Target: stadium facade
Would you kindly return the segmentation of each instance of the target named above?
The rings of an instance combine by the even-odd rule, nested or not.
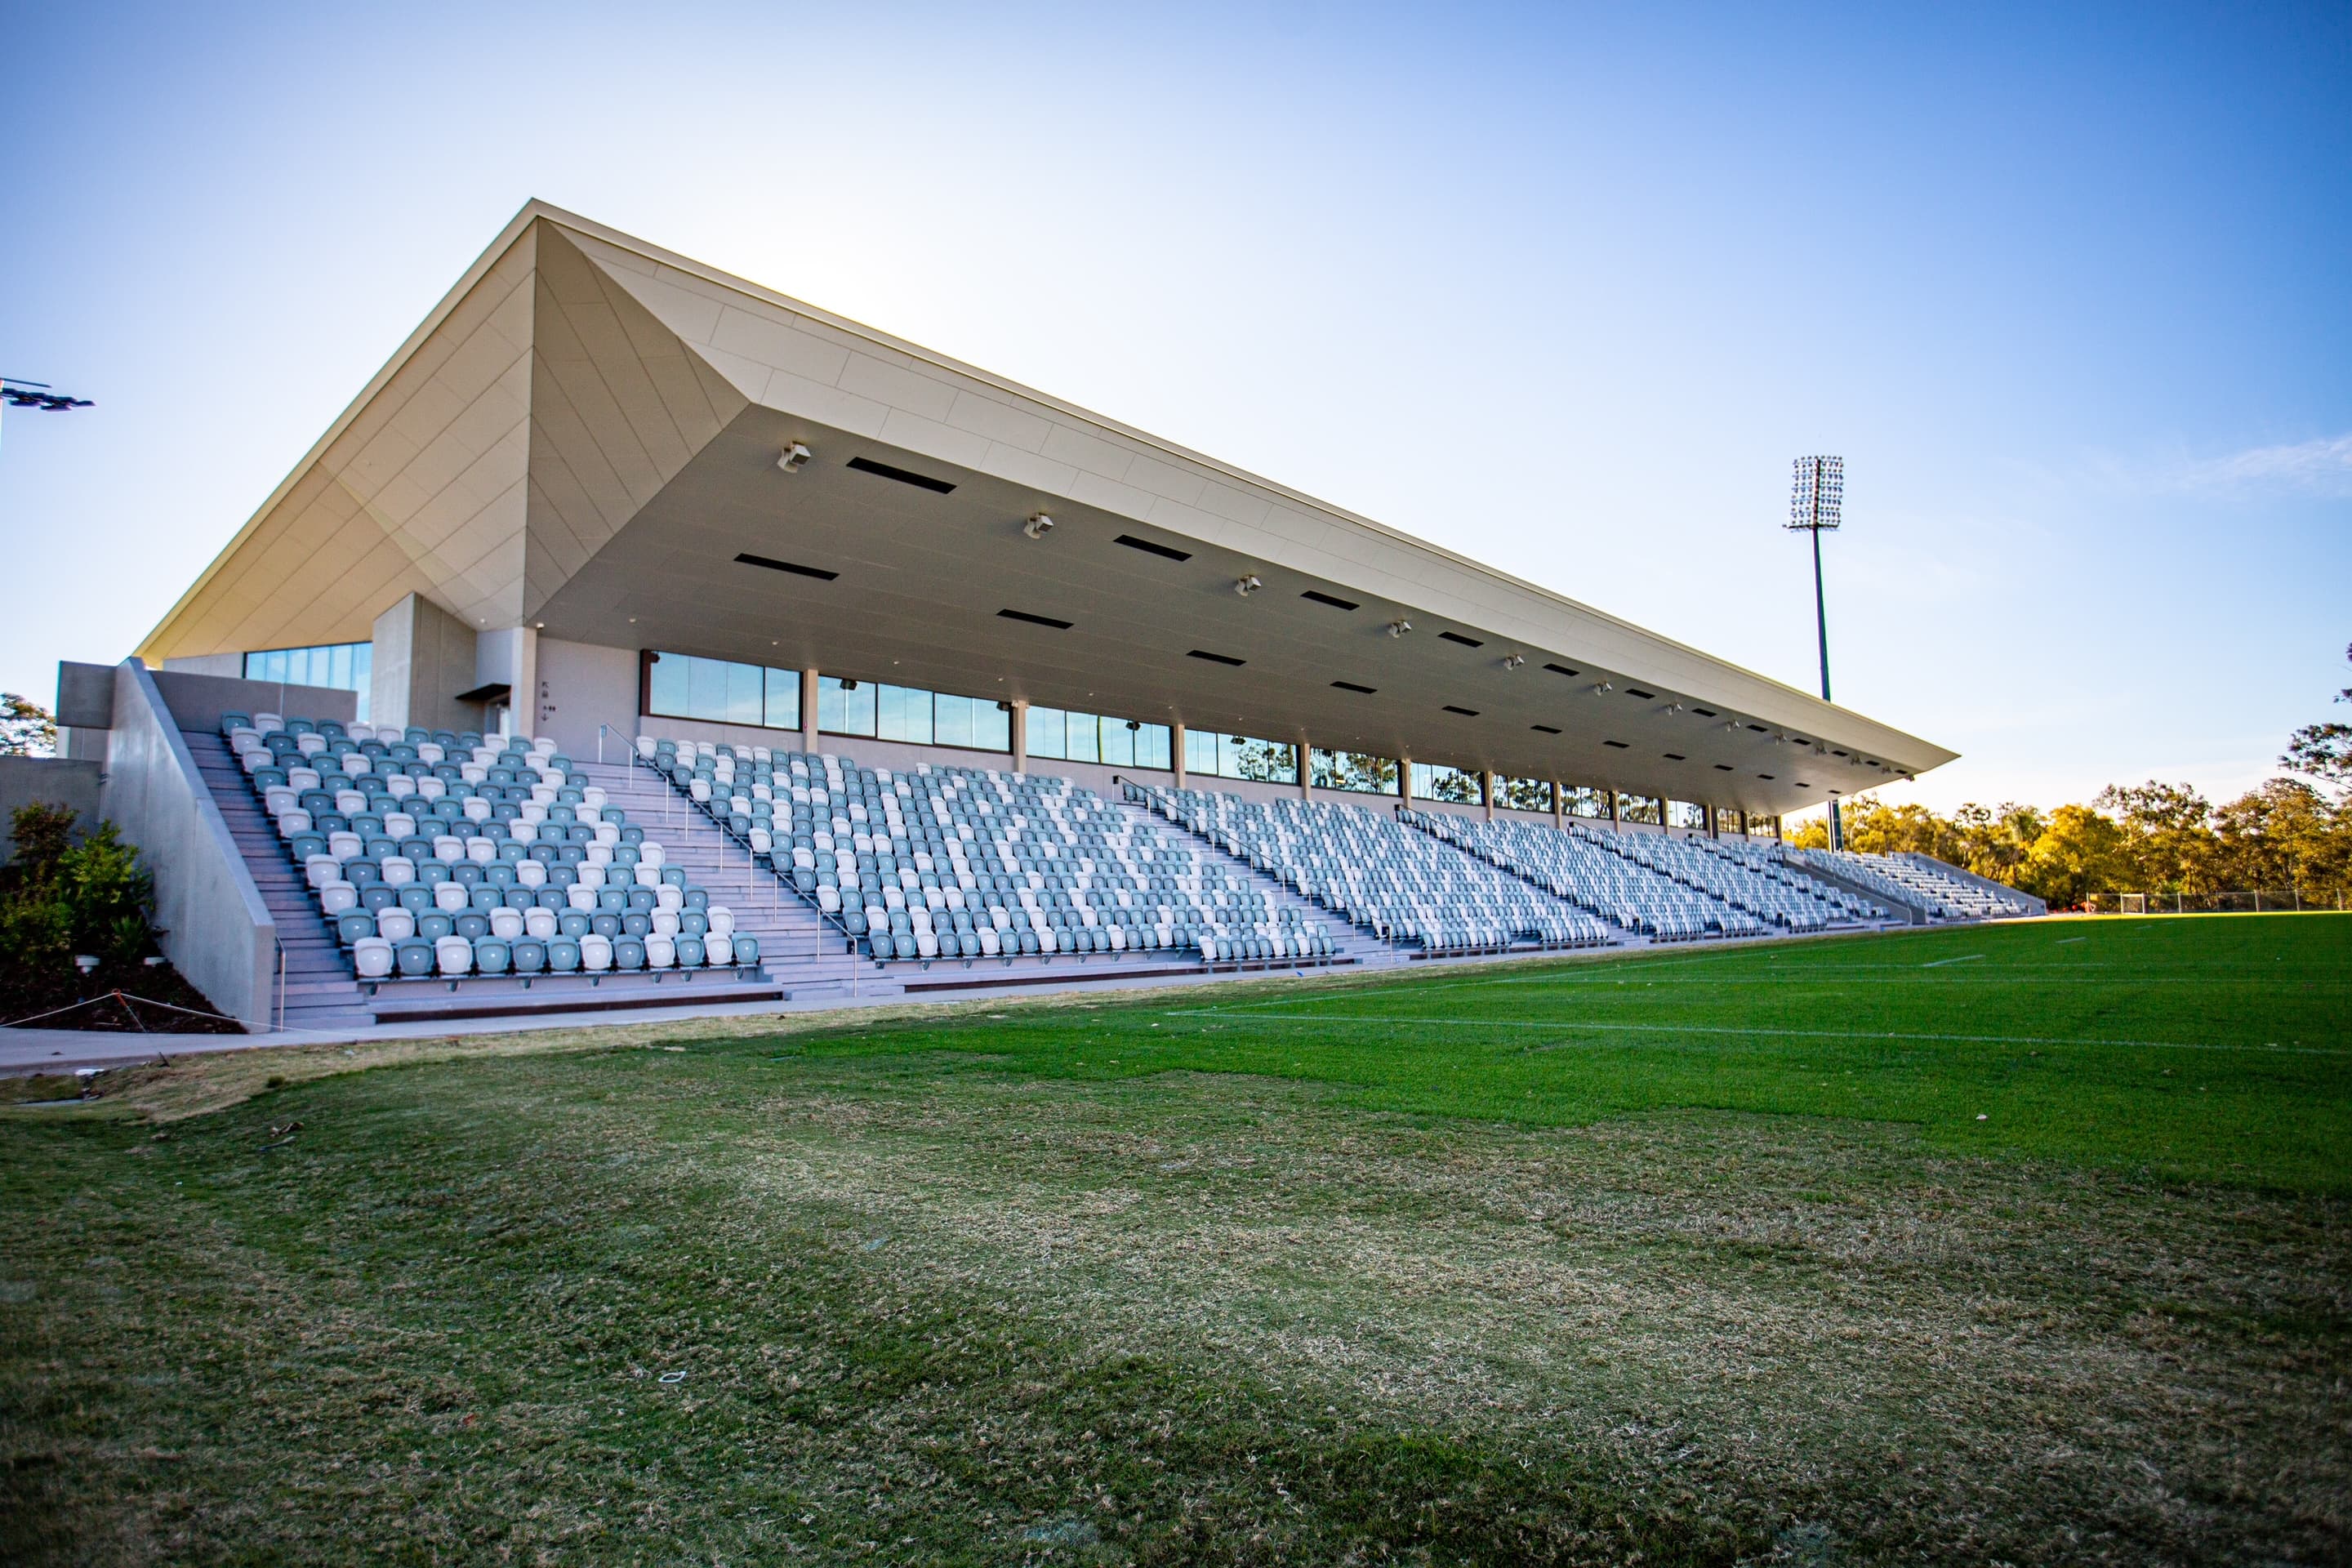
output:
[[[590,752],[599,722],[633,736],[656,713],[698,735],[765,741],[783,728],[817,751],[829,719],[871,742],[878,727],[919,737],[919,715],[890,723],[826,678],[982,700],[989,714],[973,761],[1026,760],[1033,707],[1161,727],[1132,766],[1173,775],[1204,755],[1173,732],[1247,737],[1307,748],[1319,749],[1774,816],[1949,761],[1954,753],[1333,506],[536,202],[515,218],[137,650],[152,667],[243,675],[268,652],[370,645],[368,710],[374,722],[492,727],[510,704],[519,727]],[[725,697],[677,695],[650,655],[705,658],[764,672],[753,726],[713,725],[754,713],[742,675]],[[788,473],[778,458],[797,446],[810,456]]]
[[[415,731],[545,737],[538,754],[620,763],[647,736],[771,755],[854,753],[866,769],[961,768],[1050,774],[1089,791],[1215,789],[1247,801],[1377,800],[1559,827],[1573,816],[1706,837],[1773,833],[1782,815],[1943,764],[1952,752],[1281,485],[537,202],[520,212],[114,675],[70,667],[60,686],[70,752],[114,756],[129,703],[161,702],[190,735],[239,709],[366,723],[386,738]]]

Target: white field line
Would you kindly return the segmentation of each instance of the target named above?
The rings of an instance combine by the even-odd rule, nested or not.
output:
[[[1568,1035],[1583,1030],[1678,1035],[1769,1036],[1779,1037],[2038,1046],[2074,1046],[2225,1052],[2268,1052],[2325,1056],[2352,1056],[2352,1050],[2313,1047],[2136,1040],[1804,1029],[1756,1026],[1737,1027],[1675,1024],[1639,1024],[1575,1020],[1538,1021],[1372,1016],[1285,1014],[1269,1017],[1229,1009],[1164,1009],[1165,1016],[1276,1023],[1316,1023],[1349,1026],[1374,1025],[1504,1029],[1542,1029]]]
[[[1918,967],[1924,968],[1940,967],[1949,964],[1982,960],[1986,955],[1980,953],[1957,956],[1930,962]]]

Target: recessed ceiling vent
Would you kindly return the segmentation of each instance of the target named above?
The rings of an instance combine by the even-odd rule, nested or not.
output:
[[[1665,759],[1678,762],[1687,760],[1684,754],[1675,753],[1663,753]]]
[[[1468,717],[1475,717],[1479,716],[1479,711],[1454,705],[1449,704],[1444,706],[1444,710],[1450,713]]]
[[[1192,553],[1170,546],[1128,534],[1120,534],[1114,542],[1127,547],[1178,562],[1189,561]]]
[[[1353,611],[1360,607],[1359,603],[1314,590],[1308,590],[1300,595],[1303,599],[1344,611]]]
[[[1610,740],[1603,742],[1604,746],[1614,749],[1628,749],[1628,743],[1618,741]]]
[[[840,574],[829,570],[782,561],[751,553],[740,553],[733,559],[738,563],[829,582],[836,579]]]
[[[1548,670],[1572,678],[1580,675],[1580,671],[1555,662],[1547,662],[1543,668]]]
[[[845,466],[849,468],[893,480],[943,495],[950,493],[957,487],[952,483],[886,464],[861,456],[851,459]]]
[[[1376,689],[1344,680],[1335,680],[1330,683],[1333,688],[1364,695],[1375,694]]]
[[[1750,723],[1746,726],[1750,731],[1759,733],[1769,733],[1768,727],[1759,724]]]
[[[1542,724],[1531,725],[1532,730],[1537,732],[1557,735],[1563,732],[1557,727]]]
[[[1234,668],[1242,667],[1246,661],[1241,658],[1197,649],[1188,651],[1187,657]]]
[[[1475,648],[1483,646],[1483,641],[1451,631],[1442,631],[1439,635],[1442,639]]]
[[[1654,693],[1642,689],[1630,688],[1626,689],[1628,695],[1636,699],[1647,700],[1654,698]]]
[[[1715,769],[1718,771],[1731,772],[1735,770],[1728,764],[1718,763],[1714,765]]]
[[[1007,608],[998,611],[999,617],[1055,629],[1070,630],[1075,623],[1063,619]]]

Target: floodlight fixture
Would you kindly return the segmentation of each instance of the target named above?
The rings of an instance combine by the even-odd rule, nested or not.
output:
[[[1502,659],[1502,667],[1506,671],[1516,670],[1527,662],[1525,654],[1515,652]]]
[[[1389,623],[1387,629],[1391,638],[1399,638],[1412,631],[1412,626],[1409,620],[1402,616]]]
[[[1040,512],[1030,517],[1022,528],[1024,535],[1032,540],[1040,540],[1056,525],[1049,515]]]
[[[1244,597],[1250,596],[1263,586],[1262,581],[1256,574],[1246,574],[1236,580],[1234,589],[1237,595]]]
[[[810,449],[799,442],[792,442],[785,447],[777,460],[776,467],[786,474],[796,473],[808,463],[812,456]]]

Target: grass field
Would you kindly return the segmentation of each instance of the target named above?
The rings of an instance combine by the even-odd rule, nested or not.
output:
[[[2352,1552],[2352,919],[2221,917],[2032,925],[903,1013],[239,1056],[109,1076],[93,1107],[0,1110],[0,1561],[21,1562],[1882,1563],[2326,1563]]]

